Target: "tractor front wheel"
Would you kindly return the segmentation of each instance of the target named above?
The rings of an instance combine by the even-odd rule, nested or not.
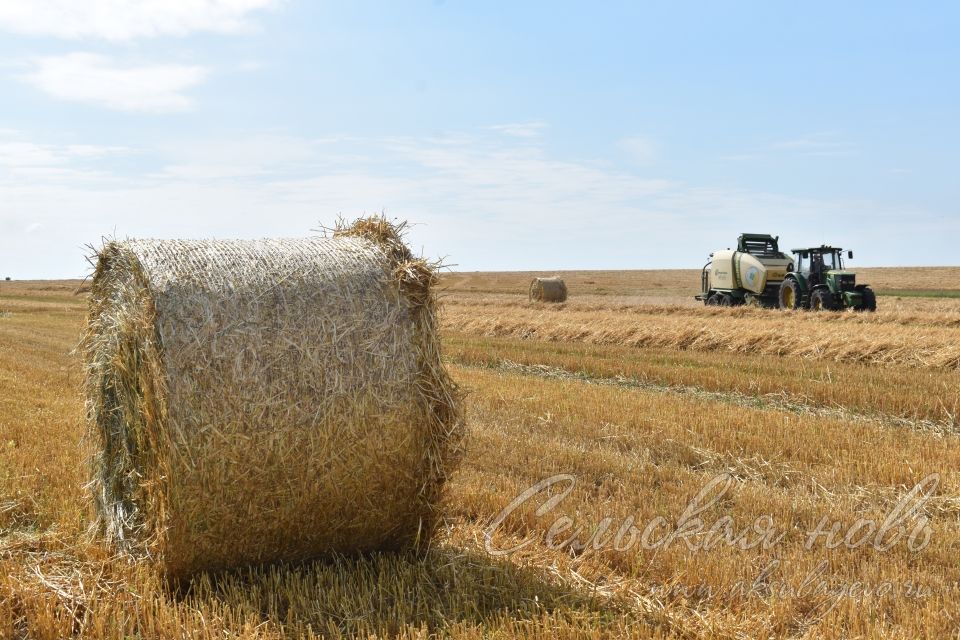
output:
[[[779,309],[792,310],[801,309],[801,294],[799,285],[794,279],[786,279],[781,283],[779,291]]]
[[[824,310],[831,311],[836,309],[831,293],[828,291],[823,289],[819,289],[814,291],[811,298],[811,310],[818,311]]]
[[[863,311],[875,312],[877,308],[876,295],[872,289],[867,286],[860,290],[862,297],[862,301],[861,306],[856,310]]]

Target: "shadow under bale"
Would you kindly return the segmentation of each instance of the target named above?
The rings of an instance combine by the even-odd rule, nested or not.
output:
[[[404,553],[343,556],[297,565],[277,565],[196,577],[189,589],[178,598],[182,605],[192,609],[228,610],[237,618],[289,638],[314,634],[325,637],[418,637],[475,631],[479,637],[499,633],[509,637],[544,626],[545,618],[557,632],[605,629],[614,637],[622,637],[629,628],[669,628],[669,621],[642,612],[627,602],[550,581],[541,571],[525,568],[475,552],[448,547],[432,549],[423,554]]]

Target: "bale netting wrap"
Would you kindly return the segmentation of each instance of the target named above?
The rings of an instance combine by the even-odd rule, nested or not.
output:
[[[529,291],[529,298],[531,301],[554,302],[563,302],[567,300],[567,288],[565,282],[560,278],[555,276],[553,277],[537,277],[532,280]]]
[[[178,579],[200,571],[279,561],[298,561],[328,554],[404,548],[430,539],[444,483],[458,460],[463,433],[457,390],[441,364],[433,294],[434,268],[412,257],[393,226],[383,220],[363,220],[328,237],[283,240],[173,241],[139,240],[108,242],[98,253],[92,285],[88,330],[84,339],[88,427],[92,449],[92,485],[98,532],[121,551],[153,561],[168,578]]]

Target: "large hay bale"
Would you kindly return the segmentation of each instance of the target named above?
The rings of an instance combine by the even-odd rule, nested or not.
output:
[[[441,364],[433,293],[436,272],[423,261],[413,259],[396,228],[376,217],[338,230],[329,237],[284,240],[170,241],[142,240],[108,242],[98,253],[92,285],[89,322],[84,342],[88,423],[93,452],[93,492],[99,533],[123,551],[153,560],[168,578],[179,579],[195,572],[283,560],[297,561],[328,553],[400,548],[425,540],[432,532],[440,490],[457,460],[464,431],[455,389]]]
[[[545,302],[563,302],[567,300],[567,288],[565,282],[558,276],[552,277],[537,277],[532,280],[529,290],[529,299],[532,301]]]

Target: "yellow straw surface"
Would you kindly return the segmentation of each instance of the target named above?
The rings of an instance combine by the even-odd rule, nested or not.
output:
[[[532,280],[529,291],[529,298],[532,301],[547,302],[566,302],[568,293],[566,283],[560,277],[537,277]]]
[[[139,240],[107,243],[98,254],[85,340],[87,408],[98,531],[114,545],[132,555],[152,559],[168,578],[183,578],[193,573],[282,560],[297,561],[329,553],[407,547],[429,539],[442,487],[458,460],[464,430],[456,389],[441,366],[433,295],[434,269],[409,254],[396,227],[379,217],[336,230],[330,237],[285,240],[173,241]]]

